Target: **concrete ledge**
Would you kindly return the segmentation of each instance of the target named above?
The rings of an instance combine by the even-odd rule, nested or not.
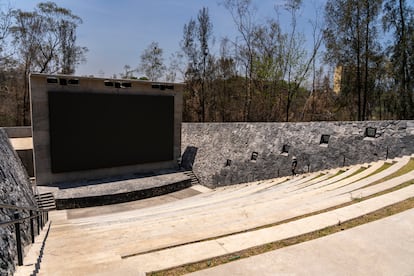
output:
[[[30,126],[25,126],[21,127],[5,127],[3,128],[9,138],[21,138],[32,137],[32,130]]]
[[[138,200],[166,194],[181,190],[191,186],[191,179],[183,173],[173,173],[169,174],[130,179],[103,183],[97,183],[66,189],[58,189],[53,192],[56,199],[56,205],[57,209],[68,209],[98,206],[120,203]]]

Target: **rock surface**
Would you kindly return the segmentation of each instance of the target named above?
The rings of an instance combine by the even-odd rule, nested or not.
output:
[[[289,175],[291,171],[292,156],[297,157],[298,163],[297,173],[320,170],[373,161],[410,154],[414,153],[414,121],[366,121],[364,122],[320,122],[298,123],[183,123],[182,128],[182,139],[183,167],[192,168],[202,184],[213,187]],[[321,144],[322,135],[329,135],[327,144]],[[375,137],[366,137],[367,128],[375,128],[370,130]],[[284,148],[287,152],[282,152]]]
[[[5,131],[0,128],[0,203],[8,205],[12,205],[22,207],[35,207],[36,205],[28,176],[19,158],[14,150],[13,150]],[[13,275],[17,258],[16,244],[14,226],[8,226],[6,227],[0,227],[0,275]],[[5,222],[13,219],[14,213],[19,212],[20,217],[25,217],[29,216],[29,212],[0,208],[0,221]],[[29,245],[31,239],[28,220],[25,224],[21,224],[21,230],[23,246]]]

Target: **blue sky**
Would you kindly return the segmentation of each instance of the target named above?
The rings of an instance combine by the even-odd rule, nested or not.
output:
[[[236,28],[228,11],[220,4],[221,0],[94,0],[55,0],[56,5],[69,9],[83,19],[83,24],[78,27],[78,44],[88,47],[87,63],[77,67],[76,75],[92,75],[106,77],[121,73],[126,63],[132,67],[138,66],[141,53],[152,41],[156,41],[164,51],[164,58],[167,63],[170,55],[179,49],[179,43],[182,38],[183,26],[192,18],[196,18],[198,11],[203,7],[208,7],[213,27],[213,34],[216,40],[213,52],[217,52],[219,41],[226,36],[233,40],[237,35]],[[299,21],[299,30],[309,34],[310,29],[308,21],[315,18],[315,7],[322,6],[325,0],[306,0]],[[262,22],[267,18],[276,16],[273,6],[283,4],[284,0],[254,0],[253,2],[257,9],[257,21]],[[41,1],[35,0],[0,0],[1,5],[7,1],[14,8],[30,11]],[[286,22],[288,17],[281,16],[281,22]],[[324,11],[320,10],[321,17]]]

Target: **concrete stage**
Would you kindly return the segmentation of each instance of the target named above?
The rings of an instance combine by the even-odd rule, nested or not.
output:
[[[191,178],[185,172],[179,171],[164,171],[146,175],[132,175],[121,177],[113,177],[104,179],[83,181],[79,182],[54,184],[54,186],[37,186],[39,194],[48,193],[52,193],[56,201],[56,209],[67,209],[88,207],[105,205],[132,201],[166,194],[184,189],[191,186]]]

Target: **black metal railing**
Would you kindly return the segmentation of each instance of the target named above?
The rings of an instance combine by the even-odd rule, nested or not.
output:
[[[0,222],[0,227],[6,227],[14,224],[18,261],[18,265],[21,266],[23,265],[23,252],[22,241],[21,237],[20,224],[26,222],[24,221],[30,220],[30,225],[31,243],[35,243],[35,233],[34,220],[37,220],[37,234],[38,236],[48,220],[48,211],[43,209],[27,207],[21,207],[12,205],[0,204],[0,208],[3,209],[15,210],[13,215],[13,219],[5,222]],[[27,210],[29,212],[29,216],[24,216],[27,214]],[[21,214],[23,212],[23,217]]]

